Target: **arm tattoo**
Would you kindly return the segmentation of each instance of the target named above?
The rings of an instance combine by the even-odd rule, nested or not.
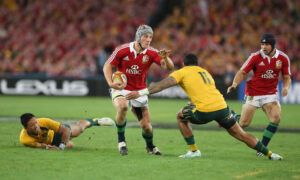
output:
[[[164,79],[159,82],[152,84],[148,87],[149,93],[152,94],[168,88],[172,86],[175,86],[177,84],[176,80],[172,77],[168,77]]]

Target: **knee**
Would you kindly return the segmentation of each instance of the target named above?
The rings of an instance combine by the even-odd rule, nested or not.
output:
[[[245,128],[249,126],[249,123],[243,122],[239,122],[239,125],[243,128]]]
[[[274,115],[271,120],[271,122],[275,124],[279,124],[281,119],[281,117],[278,113],[277,115]]]
[[[118,103],[117,110],[120,112],[124,112],[128,110],[128,106],[127,103],[120,103],[119,105]]]
[[[141,127],[144,131],[145,132],[147,133],[152,132],[152,127],[150,123],[145,123],[147,124],[141,124]]]

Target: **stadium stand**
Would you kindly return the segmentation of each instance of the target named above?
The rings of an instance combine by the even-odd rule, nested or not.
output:
[[[94,78],[102,75],[102,65],[115,46],[133,40],[137,25],[144,23],[151,23],[161,1],[133,0],[83,0],[79,1],[73,0],[46,0],[42,1],[34,0],[2,0],[0,6],[0,76],[19,76],[31,74],[46,77]],[[153,46],[159,49],[163,48],[172,49],[172,57],[177,67],[181,67],[181,56],[187,52],[195,52],[202,60],[202,65],[210,71],[215,76],[223,76],[226,81],[230,82],[234,73],[236,72],[250,52],[257,50],[260,35],[265,32],[273,32],[277,38],[277,47],[287,53],[291,59],[291,67],[293,79],[300,81],[300,30],[300,1],[284,0],[265,1],[263,0],[243,1],[234,0],[224,1],[196,0],[182,1],[177,2],[185,7],[174,6],[168,14],[160,23],[156,24]],[[166,76],[166,72],[162,72],[158,68],[152,67],[149,78],[153,81]]]

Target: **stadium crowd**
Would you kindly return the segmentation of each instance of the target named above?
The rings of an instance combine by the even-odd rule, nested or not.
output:
[[[35,74],[48,77],[56,77],[93,78],[102,76],[102,67],[107,57],[111,53],[115,46],[133,40],[135,31],[139,24],[147,24],[157,9],[157,1],[136,0],[83,0],[79,1],[73,0],[48,0],[44,1],[32,0],[2,0],[0,6],[0,75],[14,75]],[[234,0],[226,1],[194,0],[183,1],[183,7],[174,6],[171,13],[155,27],[153,45],[157,49],[171,49],[174,62],[177,67],[181,67],[183,54],[190,52],[197,54],[202,60],[202,65],[206,68],[215,76],[223,76],[228,83],[232,80],[233,76],[251,52],[259,49],[259,37],[265,32],[272,32],[277,37],[277,48],[287,53],[291,59],[292,79],[300,81],[300,23],[300,1],[284,0],[267,1],[263,0],[243,1]],[[149,76],[153,80],[159,80],[167,74],[154,66],[152,67]]]

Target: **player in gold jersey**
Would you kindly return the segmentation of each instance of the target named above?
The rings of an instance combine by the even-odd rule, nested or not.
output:
[[[190,146],[187,153],[178,157],[187,158],[200,157],[201,153],[196,144],[190,124],[205,124],[214,120],[221,126],[227,130],[230,135],[243,142],[251,148],[263,153],[272,160],[279,160],[284,159],[279,155],[271,152],[256,138],[252,135],[244,131],[235,120],[235,114],[230,111],[221,93],[216,88],[214,80],[208,71],[198,66],[198,58],[193,54],[189,54],[184,57],[184,67],[171,73],[168,77],[157,83],[151,85],[146,89],[132,92],[125,97],[128,99],[135,99],[142,95],[151,94],[155,93],[172,86],[179,85],[185,92],[188,96],[191,102],[188,105],[181,109],[177,115],[177,120],[179,128],[186,142]]]
[[[49,118],[36,118],[33,114],[29,113],[25,113],[20,117],[23,128],[20,134],[20,143],[28,147],[42,148],[47,149],[59,149],[63,150],[66,148],[72,148],[73,144],[70,140],[75,137],[79,136],[86,128],[93,126],[109,126],[114,125],[114,121],[109,118],[98,118],[82,120],[68,124],[62,124],[56,121]]]

